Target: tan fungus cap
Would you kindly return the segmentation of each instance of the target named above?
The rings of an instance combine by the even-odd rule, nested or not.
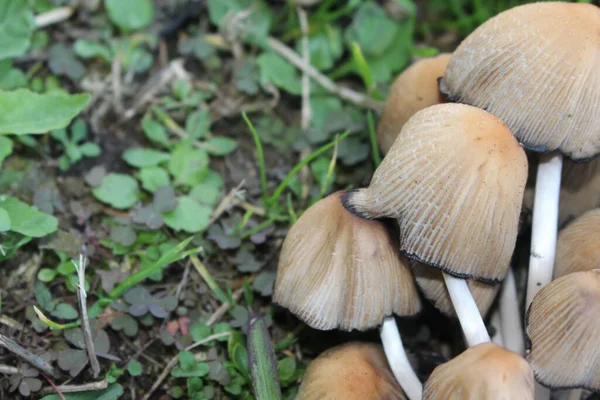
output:
[[[439,88],[452,100],[483,108],[502,119],[527,148],[542,152],[558,150],[576,160],[584,160],[600,153],[600,28],[600,8],[590,4],[554,2],[540,2],[516,7],[499,14],[480,26],[464,40],[453,54]]]
[[[526,354],[537,380],[544,385],[556,389],[583,388],[596,391],[600,389],[600,268],[590,271],[573,273],[554,280],[539,291],[534,298],[526,316],[526,332],[528,339]]]
[[[404,125],[399,138],[376,171],[368,188],[348,192],[342,199],[346,208],[357,215],[366,218],[397,217],[400,230],[400,250],[410,258],[442,269],[450,274],[463,278],[471,278],[488,283],[498,282],[505,276],[515,244],[523,195],[528,169],[527,159],[524,151],[505,125],[496,117],[478,108],[460,104],[442,104],[430,107],[418,112]]]
[[[505,400],[534,400],[534,380],[532,371],[527,362],[520,356],[493,343],[483,343],[468,349],[450,361],[435,368],[424,387],[423,400],[480,400],[484,399]]]
[[[385,227],[380,221],[364,220],[348,212],[340,203],[341,191],[314,204],[299,218],[289,231],[281,251],[274,291],[274,301],[289,310],[313,328],[324,330],[339,328],[345,330],[365,330],[381,324],[384,318],[394,313],[401,316],[416,314],[422,307],[407,259],[399,255],[389,236]]]
[[[443,53],[433,57],[419,60],[402,72],[395,80],[390,89],[382,115],[377,128],[377,135],[380,148],[384,154],[388,152],[403,126],[413,114],[427,107],[444,102],[443,96],[439,92],[437,79],[442,77],[451,55],[450,53]]]
[[[446,315],[450,317],[456,318],[457,316],[449,294],[443,279],[442,272],[439,270],[417,262],[412,263],[413,273],[419,287],[427,299],[431,301],[436,308]],[[480,313],[484,318],[493,303],[500,288],[500,284],[494,285],[490,285],[469,279],[467,282],[472,295]]]
[[[353,342],[330,349],[309,363],[298,392],[296,400],[401,400],[407,399],[389,367],[381,346],[373,344]]]
[[[596,209],[587,212],[572,222],[564,229],[559,234],[557,242],[557,250],[554,274],[555,278],[561,277],[574,272],[588,271],[593,269],[600,268],[600,209]]]

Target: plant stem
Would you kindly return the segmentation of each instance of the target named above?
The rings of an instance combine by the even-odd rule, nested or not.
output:
[[[370,110],[367,114],[367,118],[369,134],[372,152],[372,157],[375,169],[380,165],[382,160],[377,137],[375,125],[373,115]]]
[[[259,166],[260,179],[263,201],[265,207],[268,211],[269,205],[269,201],[267,189],[267,183],[265,161],[264,154],[260,137],[252,123],[245,113],[242,113],[242,115],[251,132],[256,147]]]
[[[482,318],[467,284],[466,280],[454,277],[444,272],[443,275],[447,288],[460,323],[466,340],[469,347],[486,342],[490,342],[490,338]]]
[[[514,275],[510,267],[507,274],[500,293],[499,306],[501,329],[504,341],[504,347],[522,356],[524,352],[523,326],[521,320],[521,315],[519,309],[519,304]]]
[[[559,152],[552,154],[542,154],[539,161],[535,191],[533,216],[531,246],[526,301],[526,307],[528,308],[537,292],[544,286],[551,282],[553,273],[556,250],[556,245],[558,225],[558,211],[562,164],[562,156]]]
[[[384,319],[380,332],[381,339],[386,356],[391,369],[396,379],[407,396],[409,400],[420,400],[422,397],[422,384],[413,369],[408,359],[404,349],[399,331],[393,316]]]

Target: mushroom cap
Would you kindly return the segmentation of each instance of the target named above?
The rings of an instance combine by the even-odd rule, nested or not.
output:
[[[402,72],[395,80],[390,89],[382,115],[377,128],[377,135],[380,149],[384,154],[388,152],[403,126],[413,114],[425,108],[433,105],[443,103],[444,99],[438,88],[438,78],[442,76],[451,56],[451,53],[443,53],[433,57],[419,60]]]
[[[546,386],[555,389],[583,388],[596,391],[600,389],[600,306],[600,269],[572,273],[555,280],[541,289],[533,299],[526,316],[526,333],[527,337],[526,356],[534,372],[537,381]]]
[[[419,111],[404,126],[398,139],[375,172],[368,188],[348,192],[343,197],[344,206],[350,211],[364,218],[397,217],[400,230],[400,250],[410,258],[441,269],[454,276],[474,279],[487,283],[497,282],[505,276],[515,245],[522,200],[528,169],[527,159],[524,151],[505,125],[495,116],[475,107],[459,104],[439,104]]]
[[[365,330],[376,326],[393,313],[403,316],[416,314],[422,307],[407,259],[399,255],[382,222],[365,220],[355,216],[345,210],[341,203],[341,192],[337,192],[311,206],[290,229],[284,242],[280,256],[274,292],[274,302],[288,309],[313,328],[324,330],[339,328],[345,330]]]
[[[600,153],[600,73],[598,67],[600,63],[600,8],[584,3],[541,2],[516,7],[499,14],[483,24],[464,40],[453,54],[439,88],[451,100],[476,106],[485,109],[502,119],[527,148],[539,152],[547,152],[558,150],[576,160],[584,160]]]
[[[309,363],[298,392],[296,400],[402,400],[406,398],[390,369],[381,346],[365,343],[352,342],[328,350]]]
[[[479,400],[483,399],[510,400],[516,399],[525,400],[534,399],[534,380],[532,370],[526,361],[520,356],[493,343],[483,343],[470,348],[450,361],[435,368],[424,386],[423,400],[436,400],[440,399],[449,400]]]
[[[561,277],[574,272],[588,271],[600,267],[600,209],[595,209],[587,212],[573,221],[564,229],[559,234],[557,242],[557,246],[556,259],[554,273],[555,278]]]
[[[442,271],[417,262],[413,262],[412,267],[414,276],[419,287],[426,298],[432,302],[435,307],[447,316],[455,318],[457,317],[456,313],[442,275]],[[469,288],[481,315],[485,316],[493,303],[500,288],[500,284],[494,285],[490,285],[469,279],[467,281]]]

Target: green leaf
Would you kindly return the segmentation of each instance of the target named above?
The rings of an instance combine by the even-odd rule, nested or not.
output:
[[[260,68],[261,80],[264,83],[271,83],[292,94],[300,95],[301,91],[300,77],[295,67],[288,62],[276,53],[270,51],[264,53],[258,57],[257,62]]]
[[[56,270],[48,268],[41,268],[37,276],[40,281],[45,282],[50,282],[55,278],[57,274]]]
[[[17,68],[13,68],[11,60],[7,59],[7,60],[0,61],[0,90],[13,90],[27,85],[27,78],[25,74],[21,70]]]
[[[174,176],[176,184],[192,186],[202,182],[208,171],[208,156],[205,150],[194,148],[185,143],[181,143],[173,152],[169,165],[169,172]]]
[[[0,0],[0,59],[4,59],[16,57],[23,55],[29,47],[32,33],[35,27],[34,17],[27,0]]]
[[[236,368],[244,377],[249,378],[250,376],[249,372],[248,353],[245,347],[238,343],[233,347],[232,362],[235,364]]]
[[[92,194],[101,202],[108,204],[117,209],[126,209],[131,207],[139,200],[139,194],[137,181],[132,177],[128,175],[116,173],[110,173],[104,177],[101,185],[92,189]]]
[[[234,139],[222,136],[216,136],[206,141],[207,150],[210,154],[219,156],[223,156],[231,153],[237,149],[238,145]]]
[[[63,395],[65,400],[116,400],[120,398],[124,393],[123,387],[120,384],[114,383],[107,388],[103,390],[97,391],[91,391],[75,393],[64,393]],[[57,394],[52,394],[44,397],[40,400],[61,400],[61,397]]]
[[[10,217],[7,211],[1,208],[0,209],[0,232],[5,232],[10,230],[11,228],[11,222]]]
[[[12,154],[13,150],[13,144],[12,140],[4,136],[0,136],[0,167],[5,158]]]
[[[309,37],[309,43],[308,43],[311,65],[320,70],[328,70],[332,68],[342,55],[344,50],[341,30],[337,26],[327,25],[322,30]],[[299,54],[302,54],[302,40],[297,41],[296,49]]]
[[[182,369],[188,371],[192,369],[196,366],[197,363],[193,354],[189,351],[181,351],[178,356],[180,365]]]
[[[142,168],[140,171],[140,175],[139,177],[142,183],[142,187],[146,190],[153,193],[161,186],[166,186],[170,185],[170,180],[168,172],[164,168],[158,167],[150,167],[146,168]]]
[[[347,29],[346,34],[346,40],[350,43],[356,41],[367,55],[378,56],[382,55],[391,44],[397,34],[398,28],[396,23],[390,18],[382,7],[372,1],[366,1],[360,6],[355,15],[351,24]]]
[[[77,39],[73,47],[74,52],[80,57],[85,59],[94,58],[100,58],[109,63],[111,62],[113,57],[111,51],[109,47],[101,43],[89,40],[83,39]]]
[[[258,400],[269,400],[281,399],[281,391],[280,391],[276,360],[272,342],[267,328],[263,318],[257,315],[251,315],[249,322],[248,340],[247,347],[248,345],[249,368],[255,395]]]
[[[210,115],[207,110],[199,110],[190,114],[187,119],[185,128],[192,138],[199,139],[205,136],[209,129],[211,124]]]
[[[143,131],[148,139],[154,142],[162,145],[167,148],[171,147],[169,141],[166,131],[163,125],[149,118],[144,118],[141,123]]]
[[[167,161],[171,159],[171,155],[169,153],[163,152],[157,150],[144,148],[129,148],[123,155],[123,159],[130,165],[137,168],[150,167],[156,166],[161,163]]]
[[[278,361],[277,366],[278,373],[279,377],[282,382],[286,382],[290,381],[294,377],[296,370],[296,359],[289,357],[287,357]]]
[[[205,324],[199,323],[194,323],[190,328],[190,333],[192,336],[195,342],[198,342],[204,339],[209,336],[210,336],[211,330],[209,326]]]
[[[66,303],[59,303],[56,307],[51,313],[52,316],[66,320],[71,320],[75,319],[79,317],[77,310],[72,306]]]
[[[183,231],[191,233],[197,233],[202,231],[207,228],[212,212],[212,208],[198,204],[198,203],[188,196],[183,196],[178,199],[177,207],[173,211],[162,214],[166,225],[177,231]]]
[[[136,376],[140,376],[143,372],[143,367],[141,363],[139,361],[135,360],[130,360],[127,366],[127,369],[130,375],[136,377]]]
[[[128,32],[142,29],[152,22],[154,14],[153,4],[151,0],[129,0],[125,1],[121,0],[105,0],[105,6],[108,12],[109,17],[114,24],[118,26],[122,30]]]
[[[80,94],[74,95],[59,93],[38,94],[25,89],[19,89],[14,91],[0,91],[0,133],[27,134],[44,133],[67,126],[73,118],[84,109],[90,98],[90,94]]]
[[[65,76],[74,81],[80,80],[85,74],[85,67],[79,59],[75,57],[72,47],[62,43],[53,44],[48,51],[48,65],[52,73],[59,76]]]
[[[241,37],[253,43],[258,44],[266,38],[270,30],[273,17],[271,10],[267,4],[262,0],[208,0],[208,9],[211,22],[220,27],[224,27],[227,23],[226,15],[232,16],[236,14],[246,14],[241,20],[239,25],[244,31]]]
[[[0,196],[0,209],[4,210],[10,219],[11,223],[11,230],[20,234],[32,237],[40,237],[45,236],[57,230],[58,226],[58,222],[56,218],[40,211],[36,208],[25,203],[13,197],[7,196]]]

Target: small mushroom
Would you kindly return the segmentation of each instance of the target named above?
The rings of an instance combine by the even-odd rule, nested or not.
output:
[[[467,341],[473,345],[490,339],[465,281],[455,278],[468,278],[491,284],[496,283],[505,277],[515,245],[522,199],[528,168],[527,159],[523,150],[505,125],[494,116],[478,108],[459,104],[440,104],[418,111],[404,126],[399,137],[376,171],[368,188],[350,191],[343,198],[344,206],[351,212],[364,218],[397,218],[400,230],[400,250],[411,259],[441,269]]]
[[[443,53],[433,57],[419,60],[402,72],[395,80],[390,89],[382,115],[377,128],[377,135],[380,149],[384,154],[388,152],[403,126],[415,113],[427,107],[445,102],[438,88],[438,78],[442,76],[450,58],[451,53]]]
[[[411,367],[404,350],[393,315],[408,316],[416,314],[421,308],[420,299],[406,258],[400,256],[382,222],[365,220],[348,212],[341,203],[341,192],[337,192],[311,206],[296,222],[289,231],[281,251],[274,291],[273,301],[288,309],[313,328],[324,330],[339,328],[343,330],[365,330],[381,325],[381,338],[392,369],[410,399],[420,399],[422,386]]]
[[[600,82],[598,69],[600,49],[598,30],[600,23],[600,8],[592,4],[557,2],[539,2],[515,7],[499,14],[485,22],[466,38],[455,51],[440,82],[440,90],[451,100],[483,108],[502,119],[528,150],[542,153],[538,167],[534,203],[532,234],[526,301],[530,303],[537,290],[550,282],[555,259],[560,183],[563,154],[577,161],[589,160],[600,152]]]
[[[575,272],[588,271],[600,267],[600,209],[595,209],[587,212],[573,221],[564,229],[560,232],[557,245],[557,253],[554,273],[555,279]]]
[[[401,388],[396,381],[388,365],[381,347],[373,344],[353,342],[330,349],[309,363],[295,400],[402,400],[406,398]]]
[[[505,400],[534,400],[534,380],[532,370],[526,361],[520,356],[497,345],[490,343],[484,343],[470,348],[450,361],[435,368],[433,372],[425,384],[423,400],[480,400],[484,399]]]
[[[534,372],[537,381],[543,385],[555,389],[563,389],[582,388],[594,391],[600,390],[600,348],[598,344],[600,328],[600,269],[572,273],[555,280],[541,289],[535,296],[526,316],[526,333],[527,337],[526,356]]]

